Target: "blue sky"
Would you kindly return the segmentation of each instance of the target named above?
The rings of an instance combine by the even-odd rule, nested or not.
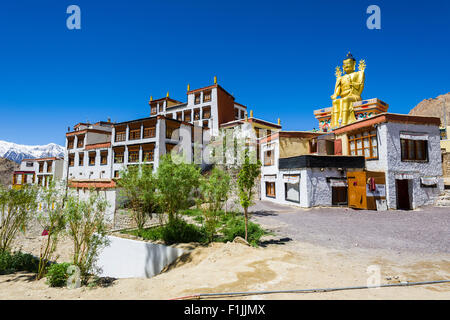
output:
[[[335,80],[334,70],[350,50],[357,60],[366,59],[366,85],[362,97],[366,99],[377,97],[390,104],[390,112],[406,113],[419,102],[450,91],[450,32],[450,1],[382,1],[378,0],[308,1],[195,1],[176,0],[146,1],[46,0],[38,1],[5,0],[0,2],[0,139],[23,144],[64,143],[66,128],[86,119],[92,122],[109,118],[116,122],[149,116],[148,100],[151,95],[155,98],[162,97],[169,91],[172,98],[185,101],[187,84],[194,88],[210,85],[216,75],[221,86],[235,95],[237,101],[254,110],[253,116],[275,122],[280,116],[284,130],[308,130],[318,126],[312,110],[329,106]],[[81,9],[81,30],[68,30],[66,26],[66,7],[76,3]],[[367,7],[376,3],[381,9],[381,30],[370,30],[366,27]]]

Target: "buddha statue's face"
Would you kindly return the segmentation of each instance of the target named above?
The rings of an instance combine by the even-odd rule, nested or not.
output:
[[[347,75],[348,74],[353,73],[355,70],[355,63],[357,62],[351,59],[348,59],[343,61],[343,69]]]

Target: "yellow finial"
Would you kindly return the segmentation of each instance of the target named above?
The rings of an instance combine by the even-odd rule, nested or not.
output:
[[[190,91],[190,84],[188,84],[187,87],[187,91]]]
[[[169,91],[167,91],[166,97],[169,97]]]
[[[253,118],[253,110],[250,110],[250,118]]]
[[[217,76],[214,76],[214,84],[217,84]]]
[[[278,119],[278,125],[282,124],[281,123],[281,121],[279,117]]]
[[[153,99],[152,95],[150,98],[150,101],[154,100]]]

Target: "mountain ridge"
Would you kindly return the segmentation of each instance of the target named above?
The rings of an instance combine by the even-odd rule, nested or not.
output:
[[[50,157],[63,157],[65,148],[61,146],[54,143],[50,143],[46,145],[23,145],[1,140],[0,141],[0,158],[5,158],[13,161],[19,163],[24,159],[30,159]]]

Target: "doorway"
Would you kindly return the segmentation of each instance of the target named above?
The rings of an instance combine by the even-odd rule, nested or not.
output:
[[[340,187],[335,186],[333,187],[332,188],[332,205],[335,206],[347,206],[348,204],[348,191],[347,187],[343,187],[339,186]]]
[[[409,180],[405,179],[401,179],[403,180],[396,180],[397,205],[397,209],[402,210],[411,210],[409,191]]]

